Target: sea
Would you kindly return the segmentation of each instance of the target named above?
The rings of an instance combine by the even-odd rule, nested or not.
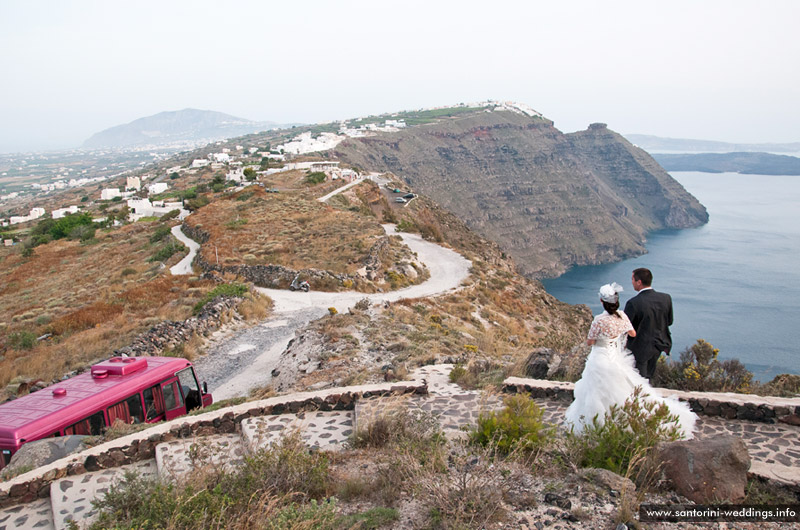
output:
[[[673,300],[675,322],[671,328],[673,339],[673,358],[701,338],[720,350],[719,359],[739,359],[754,375],[754,379],[765,382],[782,373],[800,374],[800,341],[796,335],[800,330],[800,176],[745,175],[734,173],[671,172],[670,174],[708,209],[710,220],[706,225],[694,229],[657,231],[648,235],[647,254],[613,264],[574,267],[558,278],[543,281],[546,290],[560,300],[572,304],[587,304],[595,315],[602,311],[597,292],[602,284],[615,281],[625,287],[620,296],[621,307],[635,293],[631,285],[631,270],[640,267],[652,269],[654,289],[669,293]]]

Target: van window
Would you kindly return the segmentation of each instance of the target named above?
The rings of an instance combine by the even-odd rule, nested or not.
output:
[[[104,416],[103,411],[99,411],[64,429],[65,435],[100,435],[105,425]]]
[[[192,367],[187,367],[176,374],[178,377],[186,405],[188,411],[200,407],[202,404],[201,393]]]
[[[145,420],[142,407],[141,397],[138,393],[112,406],[107,409],[109,424],[113,426],[115,421],[119,420],[126,424],[141,423]]]
[[[165,410],[164,400],[160,385],[156,385],[143,391],[146,413],[146,420],[149,421],[153,420],[164,414]]]
[[[177,386],[177,382],[170,382],[162,385],[165,406],[166,410],[171,410],[183,406],[183,398]]]

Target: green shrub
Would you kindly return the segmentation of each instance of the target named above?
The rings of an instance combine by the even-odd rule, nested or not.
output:
[[[12,333],[9,336],[9,343],[11,347],[17,350],[27,350],[32,349],[36,342],[37,335],[32,332],[28,331],[22,331],[18,332]]]
[[[214,299],[219,296],[241,297],[249,292],[248,286],[244,284],[232,283],[227,284],[221,284],[215,287],[210,291],[195,305],[193,310],[195,314],[199,314],[205,305]]]
[[[320,452],[311,453],[303,444],[299,434],[295,431],[270,448],[256,453],[237,466],[221,466],[212,464],[213,456],[206,453],[206,448],[200,445],[194,447],[192,453],[196,471],[178,483],[161,483],[128,472],[119,484],[112,485],[104,496],[93,503],[100,513],[92,528],[184,529],[211,528],[259,528],[280,529],[321,528],[333,530],[336,526],[335,504],[331,502],[317,502],[324,494],[329,482],[328,457]]]
[[[631,397],[621,406],[612,406],[603,419],[593,418],[592,423],[585,426],[581,434],[570,434],[570,442],[575,445],[581,466],[607,469],[623,476],[636,476],[646,454],[660,441],[674,441],[681,438],[677,417],[671,414],[667,406],[643,399],[641,387],[637,387]]]
[[[159,221],[165,221],[170,220],[176,218],[180,215],[180,210],[178,209],[173,209],[159,217]]]
[[[185,202],[186,208],[191,211],[195,211],[210,203],[210,199],[205,195],[200,195],[195,198],[189,200]]]
[[[341,517],[339,521],[340,528],[348,529],[355,528],[361,530],[373,530],[387,526],[391,523],[399,519],[399,515],[396,509],[381,507],[376,507],[363,512]]]
[[[127,276],[138,273],[136,272],[138,271],[134,268],[127,267],[129,268],[125,268],[120,272],[121,276]]]
[[[305,182],[309,184],[315,185],[323,182],[328,178],[324,172],[312,172],[305,176]]]
[[[668,388],[690,391],[721,392],[739,392],[746,393],[751,390],[753,374],[747,370],[741,362],[735,359],[721,361],[717,358],[720,351],[702,339],[698,339],[695,344],[681,352],[679,361],[668,362],[663,356],[659,361],[653,380],[653,385]]]
[[[407,220],[403,219],[397,224],[396,231],[402,232],[415,233],[419,231],[417,225],[412,221]]]
[[[236,230],[247,224],[248,220],[245,218],[238,218],[230,221],[225,224],[225,225],[228,229],[235,230]]]
[[[84,225],[88,226],[92,225],[92,218],[87,212],[80,214],[68,214],[61,218],[56,220],[52,219],[45,219],[39,222],[31,231],[31,236],[39,236],[47,234],[53,239],[62,239],[68,237],[75,228]]]
[[[171,233],[171,227],[167,225],[162,225],[158,227],[150,238],[150,243],[155,243],[161,241]]]
[[[159,261],[164,262],[168,260],[171,256],[177,252],[182,252],[186,250],[186,247],[182,244],[171,241],[162,247],[154,254],[147,260],[150,262],[155,262]]]
[[[31,242],[31,246],[34,247],[45,244],[49,243],[53,238],[48,234],[43,235],[39,235],[32,238]]]
[[[94,226],[88,225],[81,225],[73,227],[69,234],[69,239],[74,240],[80,240],[81,242],[85,242],[90,240],[94,238],[96,230]]]
[[[554,429],[542,421],[543,411],[533,400],[529,395],[513,395],[504,400],[504,408],[498,412],[480,413],[477,424],[469,434],[470,441],[475,445],[490,446],[501,453],[507,454],[517,449],[530,451],[542,448],[554,435]]]

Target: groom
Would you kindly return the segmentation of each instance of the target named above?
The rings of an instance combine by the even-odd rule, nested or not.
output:
[[[658,360],[662,352],[669,354],[672,344],[669,327],[673,322],[673,311],[671,297],[667,294],[654,291],[651,287],[652,277],[651,271],[645,268],[638,268],[633,271],[632,278],[632,285],[637,294],[627,302],[624,311],[629,318],[636,332],[636,336],[628,339],[627,346],[634,355],[637,369],[641,375],[649,380],[654,374]]]

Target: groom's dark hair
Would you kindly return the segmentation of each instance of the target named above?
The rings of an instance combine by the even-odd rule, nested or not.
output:
[[[638,268],[633,271],[633,276],[636,280],[641,281],[644,286],[649,287],[651,286],[653,277],[652,273],[649,269],[645,268]]]

